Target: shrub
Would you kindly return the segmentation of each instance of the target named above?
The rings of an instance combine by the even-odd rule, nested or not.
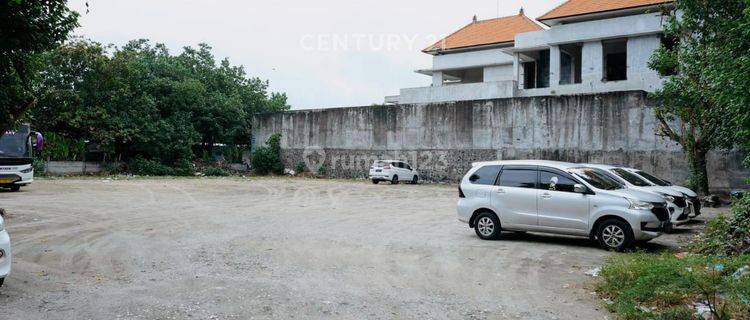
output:
[[[746,196],[735,201],[732,208],[732,214],[728,217],[721,216],[709,222],[705,231],[702,235],[696,238],[691,245],[691,250],[698,253],[707,254],[725,255],[750,254],[750,197]]]
[[[151,176],[188,176],[193,174],[192,164],[186,160],[180,160],[172,167],[163,164],[159,161],[145,159],[141,157],[136,157],[127,165],[130,173],[138,175]]]
[[[328,170],[326,166],[324,165],[322,165],[318,170],[317,174],[320,176],[324,177],[328,175]]]
[[[306,167],[304,163],[302,162],[298,162],[295,168],[296,173],[302,173],[306,171]]]
[[[219,167],[211,166],[212,167],[208,167],[204,170],[204,174],[207,176],[215,176],[219,177],[230,176],[230,175],[229,171]]]
[[[253,169],[259,174],[264,175],[271,173],[278,174],[283,174],[284,166],[281,160],[281,153],[280,140],[281,136],[278,134],[273,134],[267,141],[265,146],[258,147],[253,155],[252,162]]]
[[[46,173],[46,162],[42,159],[35,157],[33,160],[32,166],[34,171],[35,176],[44,176]]]

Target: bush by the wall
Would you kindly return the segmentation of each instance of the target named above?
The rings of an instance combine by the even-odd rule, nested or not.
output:
[[[270,173],[277,174],[283,174],[284,166],[281,160],[281,149],[280,144],[281,134],[273,134],[267,141],[265,146],[258,147],[252,157],[252,166],[257,174],[265,175]]]
[[[231,176],[230,172],[224,169],[219,167],[212,166],[206,168],[203,173],[207,176],[214,176],[218,177]]]
[[[746,196],[735,201],[732,207],[732,215],[728,217],[721,216],[709,222],[704,233],[695,239],[691,246],[691,250],[695,252],[704,254],[727,255],[750,254],[750,197]]]
[[[141,157],[137,157],[128,163],[128,171],[133,174],[148,176],[188,176],[193,174],[192,165],[189,161],[179,161],[173,166],[168,166],[161,163],[160,161],[145,159]]]

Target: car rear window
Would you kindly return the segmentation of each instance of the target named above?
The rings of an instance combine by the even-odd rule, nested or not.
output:
[[[499,181],[499,185],[506,187],[529,188],[536,188],[537,176],[537,169],[519,169],[511,168],[502,170]]]
[[[488,165],[490,166],[485,166],[479,169],[470,177],[470,181],[472,184],[485,185],[494,185],[501,170],[501,166],[493,165]]]

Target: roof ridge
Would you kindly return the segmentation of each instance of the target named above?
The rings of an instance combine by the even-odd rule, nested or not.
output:
[[[436,42],[430,46],[423,50],[423,52],[428,52],[434,50],[436,46],[442,42],[443,42],[453,35],[454,35],[474,24],[479,22],[471,22],[458,30],[453,32],[454,33],[449,34]]]
[[[566,1],[562,3],[550,10],[544,14],[536,18],[535,20],[539,21],[542,18],[552,12],[558,9],[564,5],[568,3],[573,0],[566,0]]]

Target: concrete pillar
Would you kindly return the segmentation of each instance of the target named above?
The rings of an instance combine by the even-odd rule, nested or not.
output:
[[[561,69],[560,54],[560,50],[559,46],[555,45],[550,47],[550,75],[549,73],[550,88],[554,89],[560,85],[560,73]]]
[[[519,53],[514,53],[513,56],[513,79],[515,84],[515,88],[518,89],[523,89],[524,84],[523,83],[524,75],[521,62]]]
[[[443,84],[443,73],[440,71],[435,71],[437,72],[433,72],[432,77],[433,82],[432,86],[442,86]]]
[[[603,49],[601,41],[585,42],[582,51],[582,80],[583,84],[592,85],[596,86],[598,84],[602,83],[603,75]]]

